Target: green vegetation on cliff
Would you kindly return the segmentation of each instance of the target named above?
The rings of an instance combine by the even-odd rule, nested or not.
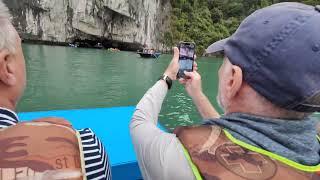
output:
[[[227,37],[234,33],[241,22],[244,18],[256,10],[270,5],[274,3],[285,2],[280,0],[171,0],[172,9],[171,20],[171,29],[164,34],[164,41],[166,46],[170,47],[176,44],[181,40],[192,41],[197,44],[197,53],[202,54],[207,46],[213,42]],[[311,5],[315,5],[320,4],[320,0],[298,0],[296,1]]]

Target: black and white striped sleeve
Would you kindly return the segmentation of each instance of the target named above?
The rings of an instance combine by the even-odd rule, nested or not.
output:
[[[79,130],[80,135],[82,143],[85,164],[86,176],[88,180],[111,180],[111,170],[110,165],[107,154],[104,147],[101,142],[96,136],[91,129],[87,128],[85,129]]]
[[[0,129],[9,127],[17,124],[18,123],[18,119],[17,115],[13,112],[7,109],[1,108],[0,109]]]

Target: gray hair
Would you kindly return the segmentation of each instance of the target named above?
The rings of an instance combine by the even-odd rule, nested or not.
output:
[[[11,23],[11,16],[8,7],[0,0],[0,50],[6,49],[10,51],[11,53],[15,53],[16,47],[16,42],[17,38],[16,33]]]
[[[260,102],[262,107],[264,108],[268,108],[270,111],[275,112],[273,113],[279,117],[276,118],[287,119],[295,119],[295,120],[299,119],[303,119],[311,115],[312,113],[303,112],[299,112],[291,110],[288,110],[280,107],[274,104],[258,93],[254,90],[255,94],[255,98]]]

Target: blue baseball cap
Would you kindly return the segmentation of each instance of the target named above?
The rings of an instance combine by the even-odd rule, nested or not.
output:
[[[231,37],[217,42],[209,46],[206,51],[207,54],[222,52],[227,56],[231,63],[242,68],[244,75],[244,80],[255,90],[274,104],[286,109],[301,112],[320,112],[320,6],[311,6],[299,3],[288,2],[277,4],[258,10],[246,18],[241,24],[237,30]]]

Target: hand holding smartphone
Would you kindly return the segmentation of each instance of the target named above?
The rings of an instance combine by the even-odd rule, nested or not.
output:
[[[179,65],[180,67],[177,76],[178,79],[182,78],[186,78],[185,77],[184,71],[191,72],[193,71],[193,66],[195,58],[195,43],[191,42],[180,42],[178,47],[179,49]]]

